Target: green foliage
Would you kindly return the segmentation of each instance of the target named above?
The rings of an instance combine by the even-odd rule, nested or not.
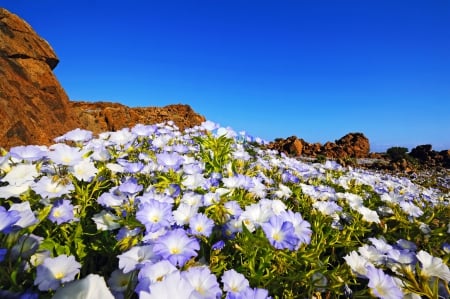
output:
[[[391,160],[395,162],[399,161],[403,159],[407,159],[408,154],[407,156],[408,149],[404,147],[392,147],[387,149],[386,153]]]

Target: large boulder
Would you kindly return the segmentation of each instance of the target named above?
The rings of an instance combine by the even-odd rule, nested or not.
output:
[[[69,127],[75,128],[76,124],[70,110],[68,96],[60,85],[52,71],[58,63],[58,58],[49,44],[43,39],[37,35],[30,25],[16,15],[9,12],[5,9],[0,8],[0,109],[1,113],[0,132],[0,146],[7,148],[11,146],[30,144],[48,144],[53,138],[66,132]]]

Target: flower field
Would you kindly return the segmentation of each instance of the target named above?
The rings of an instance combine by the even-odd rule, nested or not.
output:
[[[140,125],[115,132],[105,132],[94,138],[91,132],[77,129],[57,138],[52,146],[16,146],[0,157],[0,298],[330,298],[449,298],[450,221],[450,195],[418,185],[405,178],[344,167],[332,161],[321,163],[303,162],[264,148],[264,141],[208,121],[199,126],[180,132],[172,122],[155,125]]]

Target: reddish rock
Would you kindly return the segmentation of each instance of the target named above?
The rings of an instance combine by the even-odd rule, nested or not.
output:
[[[0,123],[0,146],[7,148],[17,145],[34,144],[48,144],[54,137],[65,133],[68,127],[74,128],[76,125],[70,110],[68,97],[51,70],[57,65],[58,60],[53,50],[45,40],[39,37],[29,25],[17,16],[0,7],[0,110],[2,119]]]
[[[364,134],[360,133],[349,133],[335,142],[339,147],[343,148],[349,157],[356,158],[363,158],[368,157],[370,149],[370,144],[368,138]]]
[[[54,138],[76,128],[91,130],[95,133],[118,130],[127,127],[131,127],[138,123],[149,124],[172,120],[182,130],[199,124],[206,119],[202,116],[197,114],[188,105],[171,105],[163,107],[132,108],[116,103],[105,103],[71,102],[52,71],[58,63],[58,58],[49,44],[35,33],[31,26],[17,16],[0,7],[0,110],[1,114],[0,131],[0,147],[7,149],[16,145],[38,144],[47,145],[52,144]]]
[[[132,108],[118,103],[104,102],[82,102],[72,101],[70,104],[76,116],[79,121],[80,127],[91,131],[95,134],[107,131],[115,131],[127,127],[131,127],[139,123],[144,124],[153,124],[172,120],[181,130],[201,124],[206,118],[196,113],[190,106],[179,104],[162,107],[144,107]]]

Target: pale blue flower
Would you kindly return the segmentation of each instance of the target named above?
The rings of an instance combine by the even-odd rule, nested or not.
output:
[[[117,269],[112,272],[110,277],[107,282],[109,287],[115,296],[115,298],[123,298],[123,292],[125,292],[128,288],[132,287],[136,283],[136,279],[135,272],[132,271],[127,273],[123,273],[121,269]]]
[[[7,182],[11,185],[18,186],[25,184],[29,185],[38,176],[38,172],[36,168],[36,165],[32,164],[19,164],[12,167],[0,181]]]
[[[397,285],[392,277],[386,274],[380,269],[368,266],[366,275],[369,280],[368,286],[369,286],[373,295],[379,298],[384,299],[403,299],[403,293],[400,287]]]
[[[59,200],[55,201],[51,210],[48,217],[50,221],[57,223],[58,225],[75,220],[74,217],[74,207],[69,200],[65,199],[61,200]]]
[[[299,238],[296,236],[293,224],[289,221],[285,221],[282,217],[274,215],[270,218],[268,222],[262,224],[262,228],[271,245],[278,249],[285,249],[294,250],[297,246],[299,242]]]
[[[164,235],[157,239],[154,245],[154,252],[159,255],[163,258],[169,260],[173,265],[182,267],[187,261],[193,257],[197,256],[197,252],[200,248],[200,245],[197,239],[189,237],[183,229],[174,229],[176,230],[169,231]]]
[[[55,163],[57,164],[69,166],[73,166],[77,164],[83,160],[83,152],[80,151],[80,149],[66,145],[67,144],[58,143],[50,146],[50,150],[47,154],[47,157]]]
[[[62,287],[58,288],[52,298],[53,299],[83,298],[86,299],[114,299],[114,297],[110,290],[109,290],[103,277],[96,274],[90,274],[82,279],[73,281],[66,284]],[[23,299],[22,297],[19,299]]]
[[[91,182],[93,178],[97,175],[98,171],[98,170],[93,162],[87,159],[85,159],[73,166],[73,169],[72,174],[80,181]]]
[[[55,141],[56,142],[71,141],[79,143],[84,142],[86,142],[92,139],[93,133],[90,131],[78,128],[75,129],[66,133],[65,134],[54,139]]]
[[[9,210],[10,211],[15,211],[19,212],[20,219],[14,224],[17,226],[21,228],[25,228],[35,224],[39,221],[38,220],[35,215],[31,209],[29,201],[24,201],[26,202],[12,204]]]
[[[154,253],[153,246],[151,245],[146,245],[144,246],[137,246],[133,247],[124,253],[117,256],[119,260],[119,267],[125,274],[134,270],[139,269],[146,263],[153,263],[159,260],[161,258]]]
[[[222,276],[221,280],[223,284],[223,289],[225,292],[238,293],[242,292],[243,291],[247,288],[249,287],[249,282],[245,277],[243,274],[239,273],[235,270],[234,269],[230,269],[230,270],[225,271]]]
[[[135,292],[138,293],[142,291],[149,292],[150,290],[150,285],[162,280],[169,274],[179,270],[174,265],[166,260],[162,260],[154,263],[145,263],[139,271],[138,276],[138,283],[135,289]]]
[[[185,271],[180,274],[194,289],[193,293],[191,296],[198,299],[205,298],[203,299],[216,298],[221,298],[222,291],[217,281],[217,277],[211,273],[210,269],[206,267],[192,267]]]
[[[26,259],[30,258],[33,254],[35,254],[39,247],[42,242],[43,242],[44,238],[41,237],[33,234],[27,234],[20,236],[20,237],[16,242],[12,248],[11,251],[11,255],[13,259],[16,259],[20,257]]]
[[[156,201],[158,200],[150,200],[140,205],[136,214],[136,219],[140,221],[146,228],[147,232],[155,232],[162,228],[168,227],[173,223],[172,214],[172,205],[167,203]]]
[[[200,235],[204,236],[209,237],[212,232],[213,229],[215,224],[213,220],[209,219],[207,216],[202,213],[199,213],[191,217],[189,222],[190,232],[194,235]]]
[[[47,151],[47,147],[43,146],[31,145],[28,145],[24,146],[20,146],[12,147],[9,152],[11,156],[12,157],[18,160],[23,160],[31,162],[37,161],[43,159],[46,155]]]
[[[171,299],[190,299],[194,289],[187,280],[182,277],[179,271],[176,271],[169,274],[162,280],[150,285],[150,292],[145,292],[141,291],[139,294],[139,299],[164,299],[162,298]]]
[[[92,218],[92,219],[96,224],[98,230],[112,230],[120,228],[120,224],[116,221],[120,220],[120,218],[108,211],[103,210],[99,213],[95,214]]]
[[[67,282],[72,281],[79,272],[81,264],[77,262],[73,256],[60,255],[54,258],[46,258],[41,265],[38,266],[36,272],[36,276],[34,284],[38,286],[38,289],[42,291],[55,290],[60,287],[61,284]]]
[[[122,193],[126,195],[126,196],[133,197],[138,193],[143,190],[143,186],[139,184],[138,184],[136,179],[128,179],[128,180],[120,184],[118,190]]]
[[[123,205],[126,200],[126,196],[119,192],[118,190],[118,186],[111,188],[109,192],[106,192],[101,195],[97,198],[97,202],[101,205],[105,207],[115,207]]]
[[[2,206],[0,206],[0,232],[7,234],[11,232],[14,228],[14,225],[21,219],[20,214],[18,211],[8,211]]]
[[[47,176],[43,176],[39,181],[31,185],[32,190],[39,194],[43,198],[52,198],[61,197],[64,195],[68,194],[74,190],[74,185],[70,182],[69,183],[61,181],[62,180],[53,179]]]
[[[312,232],[310,223],[302,218],[301,214],[297,212],[293,212],[290,210],[285,211],[280,213],[280,217],[281,217],[287,221],[291,222],[293,224],[295,233],[298,238],[299,238],[299,242],[298,247],[302,244],[309,244],[311,240],[311,238]]]
[[[156,154],[157,162],[161,165],[166,169],[178,170],[181,166],[184,161],[183,157],[177,153],[173,152],[174,153],[162,152],[164,153],[160,153]]]
[[[428,252],[422,250],[417,253],[417,258],[420,262],[421,266],[421,275],[426,278],[433,277],[437,277],[443,280],[447,283],[450,281],[450,271],[448,266],[444,262],[441,258],[435,257],[429,254]]]

